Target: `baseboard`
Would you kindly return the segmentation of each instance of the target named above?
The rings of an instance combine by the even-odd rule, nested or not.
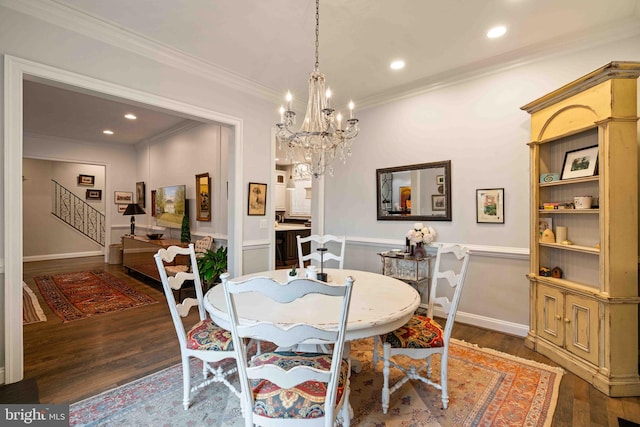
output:
[[[23,262],[31,262],[40,261],[61,259],[76,258],[96,256],[103,256],[105,252],[101,251],[89,251],[85,252],[68,253],[58,254],[51,254],[45,255],[29,256],[23,257]]]
[[[458,310],[455,321],[460,323],[467,324],[507,334],[523,337],[527,336],[529,329],[528,325],[519,324],[502,320],[459,311]],[[435,316],[446,318],[447,316],[441,309],[435,308]],[[421,304],[421,307],[426,308],[427,304]]]

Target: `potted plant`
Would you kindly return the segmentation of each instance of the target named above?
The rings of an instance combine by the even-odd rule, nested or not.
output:
[[[201,278],[203,284],[206,284],[206,290],[210,289],[213,285],[219,281],[220,275],[224,273],[227,269],[227,247],[221,246],[214,251],[209,249],[197,257],[197,262],[198,268]]]
[[[295,265],[293,265],[291,269],[288,273],[288,281],[292,280],[297,278],[298,274],[297,270]]]

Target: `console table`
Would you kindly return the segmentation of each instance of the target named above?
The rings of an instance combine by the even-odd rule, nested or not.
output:
[[[174,239],[162,239],[152,240],[142,236],[122,235],[123,257],[123,265],[129,272],[133,270],[143,275],[158,281],[160,281],[160,277],[153,257],[159,249],[171,246],[186,246],[180,240]],[[176,263],[181,264],[187,264],[188,260],[176,258]]]
[[[429,291],[429,283],[431,279],[431,260],[435,257],[432,255],[427,255],[423,258],[419,258],[400,252],[384,252],[377,254],[381,257],[383,275],[393,277],[411,285],[420,293],[421,297],[425,295],[424,290],[428,299]]]

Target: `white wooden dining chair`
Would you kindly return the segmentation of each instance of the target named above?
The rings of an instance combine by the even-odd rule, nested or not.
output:
[[[246,427],[255,425],[272,427],[293,426],[333,426],[338,416],[342,419],[343,425],[349,426],[349,407],[348,403],[350,366],[349,358],[344,356],[344,339],[352,288],[354,279],[347,276],[345,285],[327,284],[313,279],[297,279],[284,284],[267,277],[255,277],[242,282],[229,281],[229,273],[221,275],[230,320],[242,391],[243,409]],[[317,309],[319,301],[326,301],[327,297],[336,298],[335,322],[321,326],[306,324],[277,324],[266,321],[251,322],[243,321],[237,310],[236,299],[248,292],[258,293],[272,300],[281,309],[311,312]],[[248,359],[246,338],[260,339],[271,342],[280,347],[274,351],[263,353]],[[309,344],[333,345],[332,353],[304,352],[299,348],[295,351],[286,350],[298,345]]]
[[[312,249],[310,253],[305,255],[303,252],[303,243],[311,242],[315,242],[318,247],[326,247],[326,243],[335,243],[339,244],[339,255],[328,251],[322,255],[322,260],[325,262],[333,260],[338,262],[338,268],[343,270],[344,262],[345,245],[346,240],[345,236],[325,235],[322,236],[314,234],[304,238],[299,235],[296,236],[297,240],[297,244],[299,264],[299,268],[303,269],[305,261],[312,260],[316,261],[320,264],[321,258],[320,253]]]
[[[448,391],[448,353],[451,334],[469,262],[470,252],[468,248],[457,245],[439,246],[436,258],[432,279],[426,316],[414,315],[407,324],[389,333],[374,338],[373,365],[376,370],[379,356],[378,351],[379,341],[383,343],[383,378],[382,403],[383,413],[387,413],[390,403],[390,395],[400,389],[408,380],[420,380],[440,390],[444,410],[448,407],[449,400]],[[439,383],[431,380],[432,369],[430,357],[434,354],[441,354]],[[403,355],[415,360],[425,361],[423,365],[417,368],[412,364],[408,367],[395,362],[392,357],[397,355]],[[434,319],[434,308],[437,304],[448,317],[444,329]],[[399,369],[405,376],[394,385],[389,386],[390,366]],[[438,292],[438,283],[444,279],[453,289],[453,295],[451,300],[443,294],[447,290]],[[443,271],[443,263],[454,268]]]
[[[154,256],[177,335],[180,347],[183,373],[183,400],[184,410],[188,409],[191,403],[191,393],[214,382],[223,382],[236,396],[240,397],[240,393],[226,378],[237,371],[237,367],[234,363],[227,370],[218,363],[226,359],[235,359],[236,354],[233,348],[233,342],[230,332],[219,327],[208,318],[203,302],[203,292],[196,260],[196,254],[193,243],[186,248],[173,245],[166,249],[160,249]],[[177,255],[189,255],[192,268],[191,272],[181,271],[172,276],[167,275],[164,263],[171,263]],[[203,381],[192,387],[191,383],[190,362],[191,357],[199,358],[203,364]],[[186,298],[181,301],[176,301],[173,290],[181,290],[186,281],[193,281],[195,290],[196,298]],[[199,315],[199,322],[187,329],[183,323],[183,318],[188,315],[192,307],[197,307]],[[214,367],[215,362],[218,366]]]

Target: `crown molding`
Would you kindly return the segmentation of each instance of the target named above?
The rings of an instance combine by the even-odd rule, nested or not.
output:
[[[605,44],[634,37],[640,35],[640,6],[636,6],[635,13],[629,18],[601,28],[597,31],[592,31],[577,33],[561,38],[528,46],[518,50],[467,65],[381,92],[371,95],[357,101],[360,109],[373,107],[413,97],[451,86],[485,77],[528,64],[596,47]]]
[[[281,94],[272,89],[211,63],[177,49],[116,25],[106,20],[93,16],[56,0],[33,0],[29,1],[17,0],[0,0],[0,6],[8,8],[99,41],[183,71],[206,79],[228,87],[271,102],[281,102]]]

